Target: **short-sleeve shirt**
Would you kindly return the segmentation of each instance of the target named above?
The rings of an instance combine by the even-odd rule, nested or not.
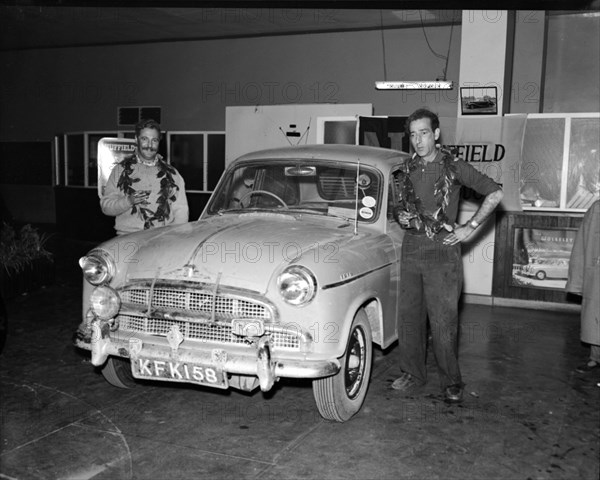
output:
[[[472,189],[483,196],[487,195],[501,189],[501,187],[488,176],[480,172],[462,159],[454,157],[453,164],[456,168],[457,175],[454,183],[451,188],[449,205],[446,209],[446,215],[450,224],[453,225],[456,221],[460,196],[460,190],[463,185]],[[436,157],[432,162],[426,163],[416,169],[409,174],[409,178],[413,184],[415,193],[421,200],[424,209],[427,213],[432,214],[439,208],[437,200],[434,195],[435,183],[443,173],[443,159],[445,154],[438,150]]]

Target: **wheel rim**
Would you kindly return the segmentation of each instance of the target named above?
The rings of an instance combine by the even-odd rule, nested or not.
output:
[[[363,380],[366,361],[366,340],[365,335],[362,329],[356,328],[353,332],[350,340],[346,359],[345,382],[345,387],[348,398],[354,398],[359,392]]]

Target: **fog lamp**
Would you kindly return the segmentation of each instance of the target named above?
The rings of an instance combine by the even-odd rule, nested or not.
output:
[[[91,308],[98,318],[104,320],[108,320],[115,317],[120,310],[121,302],[119,295],[115,290],[107,286],[99,286],[93,290],[90,299]]]

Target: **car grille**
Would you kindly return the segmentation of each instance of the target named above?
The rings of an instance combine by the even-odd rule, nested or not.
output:
[[[273,320],[273,311],[266,305],[250,299],[240,298],[232,294],[217,293],[189,288],[138,287],[124,289],[119,292],[123,304],[142,306],[148,306],[150,293],[152,289],[151,309],[163,309],[173,312],[180,312],[182,317],[187,313],[195,313],[206,314],[207,320],[169,319],[151,315],[122,314],[118,315],[119,332],[134,332],[162,336],[166,336],[173,325],[177,325],[184,338],[192,340],[225,344],[250,345],[245,338],[232,333],[230,321],[234,318],[252,318],[265,320],[268,331],[268,322]],[[301,345],[298,336],[288,333],[270,332],[274,348],[298,350]],[[211,318],[214,309],[214,322],[207,319]]]
[[[173,325],[177,325],[184,338],[187,339],[226,344],[250,345],[244,337],[233,334],[230,325],[215,324],[147,317],[131,315],[118,315],[119,331],[135,332],[161,336],[165,336]],[[298,337],[289,333],[272,332],[270,335],[275,349],[287,349],[298,350],[300,346]]]
[[[221,294],[215,295],[211,292],[188,289],[178,289],[154,288],[151,305],[155,308],[162,308],[179,311],[198,312],[211,314],[214,307],[215,318],[221,320],[229,320],[233,318],[257,318],[270,320],[272,316],[270,311],[264,304]],[[147,305],[150,293],[150,288],[123,289],[120,293],[122,302],[137,305]]]

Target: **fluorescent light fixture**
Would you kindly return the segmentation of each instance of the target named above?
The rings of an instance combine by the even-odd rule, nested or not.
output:
[[[453,81],[378,81],[374,83],[377,90],[447,90],[453,88]]]

